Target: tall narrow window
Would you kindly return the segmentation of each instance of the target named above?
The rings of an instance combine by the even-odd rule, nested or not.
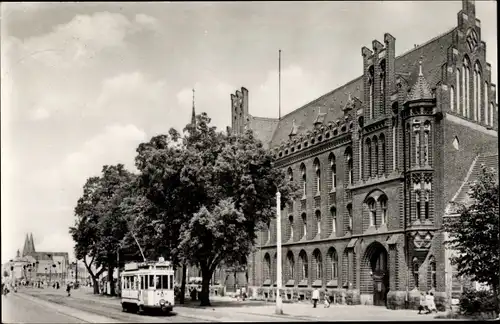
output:
[[[307,280],[308,278],[308,264],[307,255],[304,250],[302,250],[299,255],[300,260],[301,264],[301,278]]]
[[[306,196],[306,169],[304,164],[301,165],[302,188],[303,194],[303,198],[307,197]]]
[[[335,250],[332,247],[331,256],[331,277],[330,279],[334,280],[338,278],[338,256]]]
[[[271,259],[269,254],[267,252],[264,258],[264,265],[265,263],[264,270],[264,279],[266,280],[271,279]]]
[[[425,219],[427,220],[429,219],[430,207],[430,194],[429,190],[427,190],[425,191],[424,204],[424,209]]]
[[[316,211],[316,219],[317,235],[320,235],[321,233],[321,213],[320,211]]]
[[[380,81],[381,101],[381,111],[384,115],[385,113],[385,85],[386,81],[385,66],[385,60],[382,60],[381,64],[380,65],[381,72],[380,77]]]
[[[419,289],[419,265],[417,257],[413,258],[413,272],[415,284],[415,288]]]
[[[416,218],[417,220],[421,219],[421,195],[420,190],[418,190],[415,192],[416,206]]]
[[[353,171],[353,164],[352,155],[349,155],[348,160],[348,176],[349,184],[352,185],[353,185],[353,178],[354,180]]]
[[[271,240],[271,224],[269,221],[267,224],[267,242],[268,244]]]
[[[424,125],[424,164],[427,165],[429,164],[429,156],[430,136],[430,128],[431,126],[429,121],[426,121],[426,123]]]
[[[484,98],[483,106],[484,108],[484,121],[486,125],[489,125],[489,116],[488,97],[488,84],[486,81],[484,84],[484,92],[483,90]]]
[[[383,224],[387,224],[387,198],[384,196],[382,196],[380,200],[380,204],[382,213],[381,222]]]
[[[477,65],[474,66],[472,85],[473,85],[473,95],[472,100],[473,114],[473,118],[476,122],[478,119],[478,107],[477,103],[478,103],[477,99],[478,83],[478,76]]]
[[[416,166],[420,166],[420,159],[421,161],[420,154],[421,150],[420,135],[420,127],[416,125],[415,125],[414,131],[415,129],[415,162]]]
[[[294,228],[293,215],[291,215],[289,216],[289,220],[290,236],[290,240],[293,240],[294,232]]]
[[[470,119],[470,111],[471,107],[470,100],[470,65],[467,59],[464,59],[465,67],[465,76],[466,80],[465,85],[466,85],[465,90],[465,96],[466,102],[465,100],[466,113],[466,117]]]
[[[374,117],[374,68],[372,65],[369,69],[369,111],[370,119],[373,119]]]
[[[493,102],[490,102],[490,126],[493,126],[494,124],[494,106]]]
[[[337,223],[337,216],[336,209],[335,207],[331,207],[330,212],[331,212],[332,222],[332,235],[336,235]]]
[[[322,275],[323,271],[322,266],[322,258],[321,253],[319,250],[315,250],[314,253],[315,268],[316,272],[315,276],[317,280],[322,280]]]
[[[295,266],[293,254],[292,252],[288,252],[287,259],[288,263],[289,275],[289,279],[292,280],[293,280],[295,276],[294,275],[294,270]]]
[[[455,93],[454,88],[452,85],[450,88],[450,109],[451,111],[455,111]]]
[[[370,179],[372,175],[372,152],[371,141],[369,138],[366,140],[367,152],[367,174]]]
[[[482,120],[481,106],[481,101],[482,96],[481,95],[481,86],[482,84],[481,73],[478,65],[477,78],[477,96],[476,100],[477,112],[477,120],[480,121]]]
[[[316,191],[316,195],[319,195],[321,190],[321,173],[320,164],[318,160],[316,159],[314,164],[315,170],[315,177],[316,177],[315,181]]]
[[[383,134],[381,134],[379,139],[381,148],[381,173],[384,174],[385,174],[386,170],[386,150],[385,135]]]
[[[392,149],[393,165],[393,170],[396,170],[397,166],[397,161],[396,144],[396,137],[397,139],[396,132],[396,123],[397,122],[393,121],[392,130]]]
[[[287,175],[288,173],[288,178],[289,182],[293,182],[293,172],[291,168],[288,168]]]
[[[461,86],[462,106],[462,115],[466,117],[467,117],[467,104],[466,106],[467,99],[466,101],[467,93],[467,79],[468,81],[466,70],[466,63],[465,58],[463,63],[462,70],[462,82]]]
[[[350,203],[348,206],[347,204],[348,220],[348,224],[349,230],[351,230],[352,232],[353,227],[353,223],[352,210],[352,206]]]
[[[361,133],[360,131],[359,138],[359,147],[358,151],[359,165],[359,180],[360,182],[363,178],[363,161],[362,152],[363,142],[361,137]]]
[[[307,217],[305,213],[302,214],[303,230],[303,238],[307,238]]]
[[[378,141],[376,137],[375,136],[373,140],[374,148],[374,167],[373,165],[374,171],[374,175],[377,176],[379,175],[379,148]]]
[[[335,191],[337,186],[337,170],[336,166],[335,159],[333,159],[332,164],[332,191]]]
[[[435,259],[432,255],[429,261],[430,283],[430,288],[432,289],[436,289],[436,282],[437,284],[436,275],[436,264]]]
[[[368,203],[369,213],[369,225],[371,226],[375,226],[376,224],[376,205],[374,200],[372,199],[370,199]]]
[[[456,74],[456,99],[457,111],[460,115],[461,111],[461,93],[463,96],[463,91],[460,84],[461,78],[461,73],[460,69],[457,69]]]

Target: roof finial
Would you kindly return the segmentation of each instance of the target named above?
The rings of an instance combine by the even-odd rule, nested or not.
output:
[[[419,63],[419,76],[423,76],[422,69],[422,64],[423,56],[420,56]]]
[[[192,117],[191,124],[194,125],[196,124],[195,109],[195,90],[193,87],[192,92],[193,92],[192,103]]]

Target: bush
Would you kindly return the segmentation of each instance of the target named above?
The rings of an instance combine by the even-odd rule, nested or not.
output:
[[[495,317],[498,313],[496,308],[496,304],[495,295],[492,290],[481,290],[479,291],[471,289],[466,289],[460,298],[459,305],[461,315],[462,314],[469,317],[473,317],[482,316],[490,314]]]

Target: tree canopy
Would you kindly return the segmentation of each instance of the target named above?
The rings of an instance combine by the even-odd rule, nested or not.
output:
[[[478,181],[471,184],[471,189],[469,195],[472,200],[470,205],[460,205],[458,218],[450,222],[445,224],[445,230],[449,232],[451,237],[447,244],[458,252],[456,256],[452,258],[452,264],[456,265],[458,274],[462,276],[466,276],[472,280],[490,285],[496,291],[498,291],[499,285],[500,254],[498,248],[492,248],[498,246],[499,238],[499,188],[494,171],[482,166],[480,175]]]

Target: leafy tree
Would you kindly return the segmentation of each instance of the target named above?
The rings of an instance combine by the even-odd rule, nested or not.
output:
[[[459,208],[459,217],[454,221],[445,224],[445,230],[450,233],[451,238],[447,243],[458,252],[456,256],[452,258],[452,264],[456,265],[459,276],[465,276],[477,282],[488,284],[498,297],[499,285],[500,254],[498,248],[491,248],[498,246],[499,238],[499,188],[494,171],[483,166],[478,181],[471,185],[471,190],[469,194],[473,202],[468,206],[462,204]],[[498,298],[497,296],[497,310],[498,308]]]
[[[226,264],[237,264],[250,253],[260,225],[268,223],[275,215],[275,196],[278,188],[285,202],[298,194],[297,184],[287,183],[284,172],[273,165],[273,157],[268,150],[264,149],[261,142],[254,138],[251,130],[242,135],[217,132],[215,127],[210,126],[210,118],[204,113],[197,116],[197,125],[187,125],[190,136],[185,137],[184,162],[180,180],[182,188],[189,188],[189,211],[195,210],[194,216],[182,228],[182,240],[179,247],[182,259],[198,266],[202,273],[202,292],[200,296],[201,305],[210,305],[209,296],[209,283],[214,270],[222,261]]]
[[[100,242],[99,229],[98,231],[99,215],[96,206],[99,199],[99,195],[98,191],[100,184],[100,177],[90,177],[86,182],[83,188],[83,195],[78,201],[74,211],[76,218],[75,225],[70,228],[70,233],[75,243],[74,249],[76,258],[83,260],[85,266],[93,281],[93,290],[94,294],[99,294],[98,278],[106,269],[102,267],[94,272],[92,268],[95,263]]]

